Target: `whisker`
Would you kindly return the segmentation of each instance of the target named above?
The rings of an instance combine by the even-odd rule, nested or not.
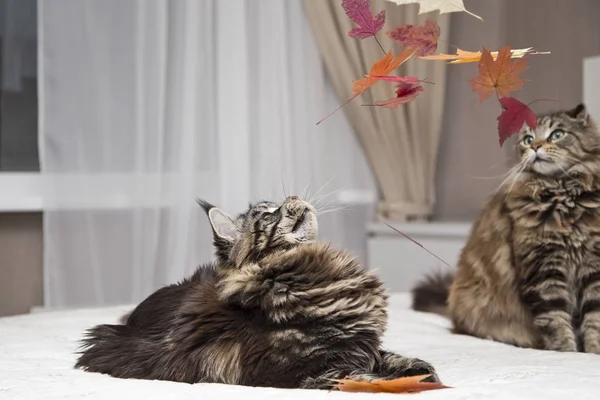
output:
[[[328,213],[340,211],[348,211],[349,208],[354,207],[359,205],[351,205],[349,206],[338,207],[321,211],[320,211],[316,214],[321,215],[328,214]]]
[[[281,173],[281,183],[283,191],[285,198],[289,197],[287,196],[285,188],[284,183],[283,173],[281,171],[280,175]]]
[[[337,189],[327,194],[322,196],[317,200],[316,200],[314,204],[315,208],[321,207],[320,203],[328,197],[341,191],[343,189],[339,188],[341,189]],[[330,203],[334,201],[336,201],[336,199],[334,199],[330,201]]]
[[[332,200],[323,205],[316,205],[315,208],[318,211],[316,212],[320,212],[325,209],[329,206],[333,204],[334,202],[334,200]]]
[[[560,164],[553,160],[552,160],[554,164],[558,166],[566,176],[570,176],[570,175]]]
[[[513,187],[517,180],[517,179],[525,168],[526,168],[527,163],[523,163],[523,165],[521,169],[516,173],[514,177],[511,185],[507,194],[507,197],[511,192]]]
[[[350,204],[348,205],[338,206],[336,207],[319,209],[318,212],[326,212],[338,210],[342,209],[346,209],[358,206],[361,204]]]
[[[314,176],[314,172],[311,176],[311,179],[310,177],[309,182],[305,189],[303,196],[303,199],[306,199],[308,195],[309,190],[312,183],[313,178]]]
[[[506,172],[502,174],[495,176],[487,177],[470,175],[466,174],[464,175],[470,178],[477,179],[496,179],[504,177],[511,173],[512,168]]]
[[[323,186],[314,193],[308,201],[311,205],[314,199],[317,195],[322,190],[334,179],[333,175]]]
[[[498,186],[494,192],[495,193],[497,193],[510,179],[514,177],[518,170],[522,167],[524,168],[526,165],[527,161],[526,159],[522,159],[521,161],[514,166],[508,171],[507,176]]]

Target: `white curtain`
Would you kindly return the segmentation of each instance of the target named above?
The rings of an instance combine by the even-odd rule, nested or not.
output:
[[[314,37],[304,15],[300,0],[38,0],[38,50],[41,171],[45,182],[44,243],[45,301],[46,307],[94,306],[138,301],[160,286],[180,280],[199,264],[213,259],[209,225],[193,199],[200,196],[234,214],[245,209],[249,201],[260,199],[283,199],[284,192],[301,194],[310,183],[309,194],[329,183],[318,196],[340,189],[373,189],[373,180],[343,111],[330,118],[327,123],[316,127],[314,123],[338,104],[326,76]],[[368,207],[354,207],[322,216],[322,238],[346,247],[364,258],[365,228],[369,213]]]

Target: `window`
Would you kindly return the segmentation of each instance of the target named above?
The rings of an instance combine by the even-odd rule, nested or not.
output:
[[[39,171],[38,134],[37,64],[37,0],[0,0],[0,172],[14,172]]]

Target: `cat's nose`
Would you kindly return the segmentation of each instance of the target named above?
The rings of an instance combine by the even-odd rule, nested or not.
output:
[[[291,201],[296,201],[301,199],[297,196],[290,196],[288,197],[287,197],[286,201],[290,202]]]
[[[542,148],[543,142],[533,142],[531,146],[534,151],[537,151],[541,146]]]

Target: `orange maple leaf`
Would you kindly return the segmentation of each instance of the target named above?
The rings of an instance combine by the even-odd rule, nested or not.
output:
[[[444,53],[419,57],[420,59],[429,60],[443,60],[448,61],[448,64],[457,64],[477,62],[481,61],[482,52],[478,51],[476,52],[466,51],[461,49],[457,49],[456,54],[442,54]],[[535,51],[530,47],[528,48],[511,50],[511,58],[522,58],[526,55],[537,55],[552,54],[549,52],[541,52]],[[490,53],[495,61],[498,56],[498,50]]]
[[[479,76],[470,80],[474,92],[480,93],[480,103],[487,99],[491,94],[495,92],[499,98],[508,96],[511,92],[516,91],[521,89],[526,81],[518,76],[527,69],[527,59],[523,58],[511,62],[511,52],[509,46],[505,46],[498,52],[498,56],[495,61],[490,52],[485,48],[482,49],[482,54],[481,59],[478,65],[479,72]]]
[[[410,58],[417,49],[411,47],[402,51],[398,56],[394,57],[391,51],[387,53],[384,57],[373,64],[369,73],[366,77],[353,82],[353,89],[354,95],[344,103],[329,114],[316,123],[318,125],[328,118],[355,98],[368,89],[374,84],[390,73],[399,66]]]
[[[444,389],[449,387],[437,382],[421,382],[431,375],[420,375],[418,376],[404,377],[391,380],[383,380],[363,381],[351,380],[352,377],[335,381],[339,384],[335,385],[340,391],[349,392],[387,393],[413,393],[431,390]]]
[[[391,51],[387,53],[384,57],[373,64],[368,75],[364,78],[354,81],[352,91],[357,95],[365,91],[378,81],[381,79],[375,76],[386,76],[410,58],[415,51],[415,48],[407,48],[401,52],[398,56],[394,57]]]

